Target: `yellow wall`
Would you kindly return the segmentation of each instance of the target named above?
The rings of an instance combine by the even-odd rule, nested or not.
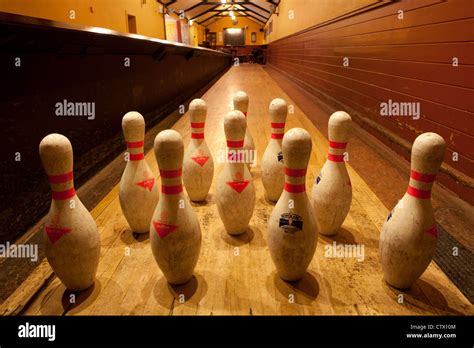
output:
[[[81,25],[101,27],[128,33],[128,28],[127,13],[136,17],[137,34],[163,39],[165,38],[163,14],[158,10],[161,5],[154,0],[148,0],[142,5],[142,0],[0,0],[0,11],[53,20]],[[75,11],[75,19],[70,19],[70,10]],[[89,9],[92,5],[93,12]]]
[[[191,45],[197,46],[203,42],[204,40],[204,27],[194,22],[192,26],[190,28],[190,39]]]
[[[273,14],[267,23],[266,28],[269,26],[270,21],[273,21],[273,30],[271,34],[267,36],[266,41],[268,43],[315,25],[337,17],[352,11],[377,2],[374,0],[281,0],[278,10],[279,15]],[[293,15],[293,19],[289,18]]]
[[[223,45],[223,31],[226,28],[244,28],[248,26],[245,31],[246,36],[245,41],[246,45],[260,45],[264,44],[264,33],[259,31],[264,25],[260,25],[253,21],[244,17],[236,17],[238,23],[235,26],[232,22],[232,19],[229,17],[225,17],[206,27],[210,30],[210,32],[217,32],[217,45]],[[257,36],[257,41],[254,43],[251,42],[251,32],[256,32]],[[221,41],[219,41],[219,32],[222,33]]]

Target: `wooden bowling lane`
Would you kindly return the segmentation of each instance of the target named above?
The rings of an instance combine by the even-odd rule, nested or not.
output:
[[[75,304],[70,301],[73,297],[56,278],[37,290],[38,277],[32,275],[22,287],[37,292],[22,312],[28,315],[94,315],[98,314],[117,315],[221,315],[251,315],[386,314],[400,315],[443,314],[473,314],[473,307],[433,261],[411,290],[402,293],[385,285],[378,255],[378,244],[380,229],[389,212],[358,174],[348,165],[353,188],[353,197],[351,209],[341,231],[334,238],[319,237],[316,253],[306,275],[301,281],[292,284],[281,281],[276,274],[266,242],[266,222],[274,205],[265,201],[259,163],[252,171],[258,197],[248,233],[237,238],[227,235],[219,218],[215,202],[215,179],[222,168],[219,158],[226,147],[222,121],[232,104],[232,94],[241,89],[247,92],[250,98],[248,121],[260,161],[270,136],[270,120],[267,112],[270,101],[277,97],[284,98],[295,112],[288,114],[286,129],[302,127],[310,132],[314,143],[307,176],[307,193],[311,190],[315,178],[326,159],[327,140],[266,72],[259,65],[241,65],[230,70],[202,97],[207,103],[206,140],[213,155],[216,168],[207,204],[193,204],[200,220],[202,231],[202,248],[194,280],[182,287],[170,287],[153,259],[148,238],[132,234],[120,209],[117,185],[92,211],[101,235],[102,249],[95,288],[77,296]],[[364,259],[325,257],[325,246],[332,246],[335,241],[339,245],[357,245],[364,248]],[[172,127],[182,134],[186,145],[190,137],[189,119],[187,113]],[[148,151],[146,158],[154,174],[159,175],[153,151]],[[37,272],[51,272],[45,260]]]

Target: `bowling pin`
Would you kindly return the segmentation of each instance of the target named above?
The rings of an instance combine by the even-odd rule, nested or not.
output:
[[[216,189],[216,202],[219,214],[227,232],[232,235],[236,235],[243,234],[246,230],[253,213],[255,202],[255,188],[248,168],[245,164],[243,147],[246,128],[246,122],[245,117],[241,111],[231,111],[224,117],[224,128],[227,144],[227,149],[228,157],[223,169],[218,178]]]
[[[204,129],[207,111],[207,107],[205,101],[201,99],[194,99],[190,104],[189,111],[191,126],[191,140],[185,152],[183,163],[183,182],[187,192],[191,201],[204,201],[209,191],[213,179],[214,165],[212,156],[204,138]]]
[[[287,114],[287,105],[284,99],[276,98],[270,102],[269,111],[272,131],[271,138],[263,155],[261,164],[262,172],[262,181],[267,199],[273,202],[277,202],[282,192],[285,180],[284,173],[284,167],[282,151],[282,142]]]
[[[431,189],[445,153],[445,140],[436,133],[423,133],[416,138],[412,146],[410,179],[407,192],[390,213],[382,228],[380,237],[379,250],[385,281],[396,288],[405,289],[411,287],[426,269],[432,260],[436,248],[437,238],[437,231],[430,198],[431,194]]]
[[[351,127],[352,119],[348,114],[342,111],[337,111],[331,115],[328,125],[328,132],[329,144],[328,157],[313,185],[312,194],[312,200],[316,221],[318,225],[319,233],[325,235],[335,235],[344,221],[349,211],[352,199],[352,188],[350,178],[344,160],[344,155]]]
[[[48,262],[62,283],[71,291],[78,291],[86,289],[94,284],[100,253],[100,236],[95,221],[79,199],[75,192],[73,180],[73,150],[70,142],[65,136],[58,134],[51,134],[43,138],[39,146],[39,153],[50,183],[52,192],[52,200],[50,209],[46,219],[44,230],[45,251]]]
[[[122,120],[122,127],[127,149],[125,156],[126,164],[119,186],[119,198],[122,211],[132,231],[138,233],[148,233],[153,212],[159,198],[159,194],[155,179],[144,157],[144,145],[145,123],[144,119],[140,113],[132,111],[125,114]]]
[[[282,143],[283,156],[285,167],[285,180],[284,189],[270,216],[267,227],[267,236],[270,253],[280,278],[287,281],[296,281],[303,277],[312,259],[316,249],[318,232],[317,227],[305,188],[305,181],[307,168],[312,146],[311,138],[307,131],[301,128],[292,128],[284,135]]]
[[[184,149],[183,141],[180,134],[173,130],[164,130],[157,135],[154,142],[154,149],[161,176],[161,195],[153,215],[150,227],[150,242],[153,255],[158,265],[170,284],[184,284],[192,278],[194,269],[198,260],[201,243],[201,231],[198,219],[188,200],[187,196],[183,193],[182,178],[182,168]]]
[[[255,152],[254,153],[255,147],[254,142],[248,126],[247,127],[245,133],[244,144],[243,149],[247,151],[245,151],[247,162],[247,166],[250,170],[252,164],[255,160],[254,156]],[[239,91],[233,95],[233,100],[234,110],[241,111],[247,119],[248,113],[249,98],[246,92]]]

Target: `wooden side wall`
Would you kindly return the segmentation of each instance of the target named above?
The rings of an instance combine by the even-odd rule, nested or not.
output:
[[[56,22],[15,15],[0,13],[0,74],[4,88],[0,94],[0,127],[2,131],[2,146],[0,150],[0,190],[2,199],[0,203],[0,242],[13,241],[20,236],[43,215],[47,212],[50,204],[50,190],[38,153],[38,145],[42,138],[50,133],[62,133],[70,139],[74,152],[74,175],[76,188],[84,183],[125,149],[120,121],[126,112],[134,110],[143,114],[149,128],[179,108],[192,96],[230,66],[232,56],[216,51],[181,45],[113,32],[101,33],[87,28]],[[76,103],[87,103],[94,106],[95,117],[57,117],[56,105],[65,101]]]
[[[438,180],[462,198],[473,204],[474,142],[474,2],[467,0],[419,0],[395,2],[364,12],[318,25],[270,43],[268,49],[268,63],[293,78],[313,94],[339,107],[352,111],[357,122],[398,152],[409,158],[409,149],[416,136],[423,132],[433,131],[443,136],[447,143],[445,162]],[[420,102],[421,118],[406,117],[381,116],[381,103],[390,102]],[[348,59],[349,66],[344,66],[344,58]],[[459,66],[452,65],[455,57]],[[400,20],[400,10],[404,12]]]

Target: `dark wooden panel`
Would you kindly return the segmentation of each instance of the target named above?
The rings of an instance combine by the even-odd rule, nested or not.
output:
[[[276,65],[286,64],[293,67],[299,76],[317,77],[329,84],[334,84],[345,87],[358,92],[362,95],[373,96],[378,104],[388,100],[408,102],[417,102],[421,103],[421,111],[423,116],[435,122],[443,124],[459,132],[472,135],[474,131],[469,122],[472,122],[472,112],[459,109],[467,102],[470,106],[474,101],[474,93],[472,89],[460,89],[446,93],[453,93],[443,95],[441,92],[435,95],[442,99],[438,103],[435,99],[431,102],[418,96],[410,94],[410,84],[405,85],[401,81],[397,86],[397,77],[382,75],[375,78],[365,76],[367,72],[358,71],[354,72],[350,69],[338,68],[345,72],[345,76],[328,73],[324,71],[309,68],[305,61],[293,62],[282,60]],[[442,100],[451,96],[463,97],[461,105],[455,105],[447,106],[442,104]],[[416,94],[426,93],[424,87],[420,87],[421,92]],[[445,116],[450,114],[450,118]],[[460,90],[464,93],[458,93]]]
[[[394,3],[325,25],[317,26],[269,44],[267,62],[301,82],[310,92],[351,108],[364,117],[381,126],[370,130],[386,142],[385,132],[391,132],[411,143],[420,132],[433,131],[443,136],[447,143],[446,163],[452,168],[471,177],[474,170],[474,30],[474,3],[464,0],[452,1],[415,1]],[[421,106],[421,117],[418,121],[408,117],[381,117],[380,112],[380,103],[389,101],[419,102]],[[396,14],[399,9],[405,10],[403,21],[396,18]],[[453,152],[459,153],[459,161],[454,163],[451,159]],[[349,57],[349,68],[342,65],[342,57]],[[452,67],[453,56],[459,58],[459,67]],[[454,181],[446,185],[452,188],[461,183]]]
[[[430,122],[422,122],[424,129],[421,131],[418,122],[408,121],[404,118],[396,117],[380,117],[378,114],[379,106],[379,102],[367,95],[358,93],[352,89],[332,83],[326,83],[327,81],[321,81],[317,78],[313,76],[301,76],[301,71],[295,70],[294,67],[283,66],[281,70],[288,73],[303,83],[307,91],[311,93],[314,89],[334,98],[339,102],[355,110],[364,110],[363,116],[379,123],[388,130],[395,133],[411,143],[422,132],[429,131],[433,131],[438,133],[444,137],[447,143],[447,150],[445,156],[446,162],[459,171],[465,173],[474,173],[474,161],[458,151],[457,147],[453,150],[453,145],[461,144],[471,146],[473,141],[472,137],[459,140],[460,133],[453,133],[441,125]],[[364,128],[380,138],[380,139],[389,146],[395,145],[375,130],[369,129],[364,124]],[[459,157],[459,161],[455,162],[451,161],[454,152],[458,153]],[[410,122],[417,127],[411,126],[406,122]],[[278,69],[281,67],[274,66]]]
[[[395,60],[383,60],[375,58],[369,58],[349,57],[350,68],[387,74],[443,84],[463,87],[474,88],[474,66],[460,65],[457,67],[453,67],[450,61],[443,64],[438,63],[428,64],[424,62],[399,61]],[[339,56],[317,55],[312,54],[305,50],[303,55],[297,50],[273,50],[272,58],[281,60],[285,59],[318,63],[342,67],[344,57]],[[418,49],[423,52],[423,46],[419,46]],[[474,49],[472,53],[474,56]]]
[[[471,0],[454,1],[452,0],[444,2],[434,2],[430,1],[428,5],[423,5],[420,1],[402,2],[398,4],[412,5],[403,8],[403,6],[391,7],[387,7],[389,13],[383,14],[378,11],[376,17],[372,13],[372,17],[368,17],[365,21],[361,19],[362,15],[352,17],[352,20],[338,21],[323,28],[319,31],[308,31],[296,37],[296,42],[305,42],[313,39],[322,38],[326,39],[330,38],[347,37],[378,32],[393,32],[397,29],[402,29],[419,27],[427,25],[471,18],[474,13]],[[403,19],[398,18],[398,10],[404,10]],[[470,5],[471,11],[468,10]]]
[[[53,132],[62,133],[70,139],[74,150],[74,175],[78,187],[125,149],[121,132],[121,118],[128,111],[135,110],[143,113],[149,128],[176,109],[197,91],[230,66],[232,56],[215,51],[170,43],[154,39],[139,39],[117,33],[101,34],[87,28],[76,27],[72,29],[51,21],[30,19],[26,17],[0,14],[0,64],[3,90],[0,94],[0,128],[2,132],[0,189],[2,193],[0,204],[0,243],[17,237],[48,210],[50,191],[38,154],[38,144],[45,135]],[[59,117],[55,115],[55,104],[64,100],[71,102],[87,102],[95,104],[95,118],[90,120],[85,117]],[[21,68],[14,67],[15,57],[21,57]],[[16,151],[22,154],[20,163],[14,160]],[[125,57],[130,59],[130,67],[124,64]]]
[[[325,33],[318,33],[306,38],[293,37],[291,45],[300,44],[304,44],[304,48],[333,47],[359,46],[406,44],[415,44],[470,41],[472,38],[472,33],[471,29],[474,24],[474,19],[470,18],[449,22],[405,28],[401,28],[390,31],[382,31],[342,37],[327,37]]]
[[[279,53],[283,52],[299,56],[325,56],[329,57],[333,56],[342,57],[354,57],[374,59],[418,62],[425,63],[436,63],[451,64],[453,57],[458,57],[460,65],[474,65],[474,44],[470,43],[449,43],[433,44],[411,45],[394,45],[354,47],[321,48],[305,49],[302,53],[301,50],[305,47],[283,49],[276,43],[270,47],[275,56]]]

